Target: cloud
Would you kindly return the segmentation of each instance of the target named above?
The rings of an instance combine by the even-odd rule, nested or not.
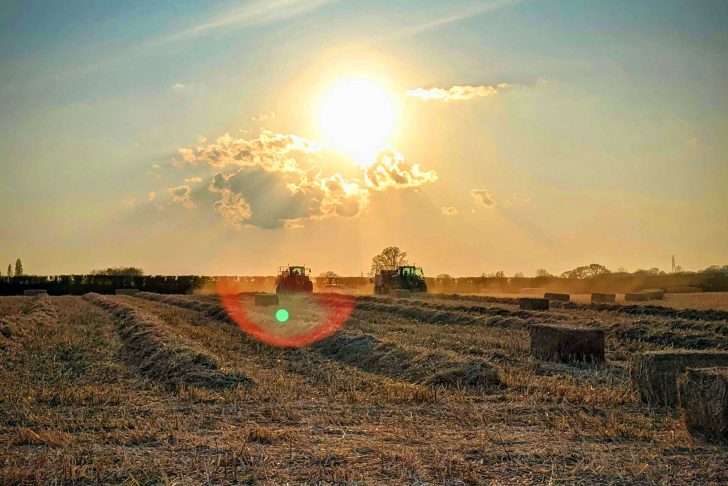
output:
[[[302,15],[332,2],[334,0],[257,0],[246,4],[236,9],[227,10],[219,15],[204,22],[168,36],[158,41],[162,43],[178,41],[201,35],[214,30],[225,28],[259,26]]]
[[[448,207],[443,206],[441,209],[442,214],[449,216],[453,216],[459,214],[459,211],[454,207]]]
[[[181,204],[184,208],[191,209],[195,207],[195,203],[191,199],[191,191],[189,186],[185,185],[181,185],[176,187],[172,187],[168,189],[168,193],[169,193],[173,202]]]
[[[188,92],[195,89],[197,85],[193,82],[185,83],[178,82],[171,85],[170,89],[174,92],[180,93],[184,92]]]
[[[275,119],[277,115],[273,112],[269,112],[271,113],[260,113],[251,117],[251,120],[255,122],[263,122]]]
[[[212,209],[230,225],[237,228],[252,226],[264,228],[299,228],[307,221],[331,218],[355,218],[368,208],[373,193],[395,189],[416,187],[438,180],[435,171],[423,171],[418,164],[411,164],[399,153],[392,149],[380,151],[372,165],[360,171],[359,176],[347,177],[338,172],[324,174],[316,163],[322,161],[325,154],[317,142],[294,135],[281,134],[263,130],[256,138],[234,138],[227,134],[210,143],[190,148],[179,149],[175,166],[181,170],[194,168],[197,175],[203,167],[211,170],[210,178],[187,177],[184,184],[167,190],[173,201],[187,207],[198,207],[203,211]],[[206,180],[205,184],[195,186],[194,192],[189,186]]]
[[[220,137],[213,143],[205,145],[200,145],[195,148],[182,148],[178,150],[178,162],[184,164],[190,164],[194,165],[205,164],[218,169],[233,166],[241,167],[261,165],[271,170],[297,170],[296,156],[315,153],[321,150],[321,145],[317,142],[293,135],[279,134],[264,129],[256,139],[234,138],[227,134]]]
[[[150,202],[154,200],[156,196],[156,193],[152,191],[153,192],[149,192],[147,198]]]
[[[417,187],[424,184],[437,181],[438,177],[435,171],[421,171],[419,164],[411,164],[406,161],[403,155],[392,149],[388,149],[380,152],[376,155],[376,160],[373,164],[366,168],[365,177],[365,183],[367,187],[377,191],[410,187]]]
[[[472,189],[470,192],[473,199],[476,203],[488,208],[493,208],[496,206],[496,202],[492,195],[488,191],[484,189]]]
[[[242,195],[234,193],[228,188],[221,189],[222,198],[214,203],[213,207],[233,227],[242,227],[245,222],[252,216],[252,212],[250,206]]]
[[[448,102],[468,100],[477,97],[486,97],[491,96],[504,89],[511,87],[512,85],[505,83],[501,83],[495,86],[489,86],[485,85],[475,86],[466,85],[462,86],[457,85],[449,88],[418,88],[406,91],[407,95],[419,98],[423,100],[432,100]]]

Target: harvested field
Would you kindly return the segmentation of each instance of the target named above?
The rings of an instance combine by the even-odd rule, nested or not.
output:
[[[0,348],[1,483],[252,484],[454,484],[559,483],[722,484],[728,479],[726,447],[690,436],[678,410],[643,405],[629,378],[628,363],[637,352],[670,350],[657,339],[721,345],[728,334],[728,323],[722,320],[631,314],[552,302],[550,311],[519,310],[517,301],[423,296],[403,300],[386,297],[360,297],[342,330],[304,349],[269,346],[242,332],[217,297],[143,294],[132,296],[0,298],[0,321],[11,330],[13,346],[6,340]],[[542,324],[596,327],[605,332],[604,364],[570,364],[542,361],[530,355],[530,328]],[[253,294],[238,297],[249,318],[283,334],[307,328],[331,313],[327,307],[306,306],[282,297],[278,306],[256,307]],[[279,307],[290,310],[290,322],[276,322],[271,316]],[[343,298],[325,298],[332,308],[348,304]]]

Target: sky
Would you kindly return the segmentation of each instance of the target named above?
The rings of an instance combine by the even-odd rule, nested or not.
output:
[[[398,246],[429,275],[471,276],[500,271],[533,275],[539,267],[554,273],[595,262],[613,269],[670,268],[671,256],[687,270],[728,263],[728,8],[726,1],[572,1],[288,0],[129,2],[2,2],[0,18],[0,270],[20,256],[27,274],[81,273],[118,264],[140,266],[149,274],[273,275],[279,265],[306,264],[316,275],[327,270],[351,276],[368,271],[372,257],[386,246]]]

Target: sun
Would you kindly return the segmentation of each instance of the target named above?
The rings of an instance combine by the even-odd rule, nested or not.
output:
[[[371,164],[377,151],[387,146],[394,129],[396,118],[396,107],[391,95],[378,82],[364,78],[355,78],[341,81],[332,86],[323,96],[318,111],[318,121],[326,142],[335,148],[346,152],[353,156],[356,162],[361,165]]]

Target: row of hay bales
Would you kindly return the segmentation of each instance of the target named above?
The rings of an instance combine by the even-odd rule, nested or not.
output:
[[[635,356],[631,368],[631,378],[642,402],[650,406],[682,407],[687,429],[693,434],[701,435],[711,440],[728,442],[728,351],[646,351]],[[531,354],[540,359],[568,363],[601,363],[605,361],[605,332],[601,328],[563,324],[536,324],[529,327]]]
[[[654,351],[638,354],[634,359],[631,371],[632,379],[643,402],[651,406],[681,407],[687,428],[692,434],[701,435],[710,440],[728,442],[728,351]]]
[[[647,289],[634,293],[625,293],[625,301],[632,302],[656,300],[660,300],[664,299],[665,291],[661,289]],[[614,303],[616,300],[616,294],[612,293],[591,293],[591,303]],[[543,292],[543,300],[552,301],[570,302],[571,298],[570,294],[549,292]],[[522,289],[521,293],[532,294],[537,293],[536,291],[541,289]],[[531,300],[536,299],[523,297],[518,301]]]

